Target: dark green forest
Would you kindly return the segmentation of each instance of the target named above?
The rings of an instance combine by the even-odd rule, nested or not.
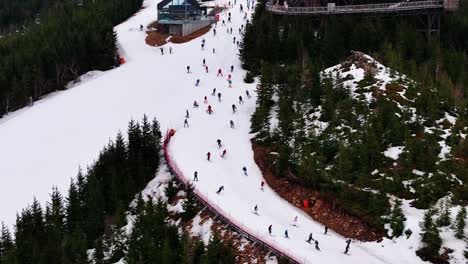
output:
[[[9,111],[13,111],[27,105],[53,91],[64,89],[67,84],[89,70],[106,70],[118,65],[116,37],[112,27],[121,22],[141,8],[142,0],[131,1],[121,0],[84,0],[82,5],[77,5],[77,1],[71,0],[59,1],[45,1],[30,0],[26,1],[9,1],[12,9],[20,9],[28,14],[38,12],[38,8],[42,11],[38,18],[39,23],[25,21],[25,15],[18,14],[9,19],[0,12],[0,17],[5,20],[3,27],[24,21],[26,27],[19,33],[4,34],[0,39],[0,117]],[[18,7],[13,3],[24,3]]]
[[[275,154],[268,157],[277,175],[319,191],[322,197],[336,203],[349,214],[358,217],[374,228],[383,232],[386,222],[392,226],[393,236],[401,236],[405,232],[400,206],[390,206],[388,193],[400,198],[413,199],[413,205],[422,209],[432,208],[440,198],[450,195],[452,204],[466,205],[468,201],[468,138],[459,135],[468,131],[468,18],[468,4],[462,1],[460,10],[442,15],[440,38],[422,32],[418,20],[410,17],[328,17],[320,21],[310,17],[284,16],[268,13],[263,3],[258,5],[253,19],[247,26],[240,53],[244,69],[248,70],[244,81],[252,83],[254,76],[259,78],[257,107],[252,119],[252,132],[256,134],[255,143]],[[351,77],[322,73],[325,68],[342,63],[343,69],[359,63],[364,57],[353,51],[366,53],[393,70],[390,74],[395,80],[385,87],[389,93],[373,93],[375,100],[371,103],[352,97],[349,90],[342,85]],[[439,224],[426,224],[425,248],[420,252],[422,258],[437,263],[441,243],[437,242]],[[357,85],[357,93],[366,92],[378,85],[374,73],[380,70],[373,64],[362,64],[370,69]],[[382,153],[391,146],[404,146],[404,150],[395,162]],[[449,158],[440,158],[440,140],[445,140],[450,148]],[[311,126],[312,121],[328,125],[317,133]],[[449,113],[457,119],[453,126],[443,118]],[[272,132],[270,121],[273,115],[279,122]],[[397,95],[400,90],[408,97],[404,100]],[[432,216],[442,214],[443,210],[434,210]]]

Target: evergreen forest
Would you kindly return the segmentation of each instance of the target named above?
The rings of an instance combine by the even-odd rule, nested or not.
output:
[[[0,28],[20,27],[19,32],[6,32],[0,39],[0,117],[7,113],[18,109],[32,103],[50,92],[65,89],[67,84],[90,70],[106,70],[119,65],[116,42],[116,36],[113,30],[113,26],[123,21],[140,9],[143,1],[111,0],[81,0],[47,1],[43,0],[7,1],[1,0],[0,5]]]

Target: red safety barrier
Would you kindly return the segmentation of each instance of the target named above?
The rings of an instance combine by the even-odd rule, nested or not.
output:
[[[292,263],[302,263],[296,259],[298,258],[288,253],[283,251],[264,239],[258,236],[258,231],[256,232],[245,226],[243,224],[229,218],[228,219],[229,214],[215,204],[210,203],[209,199],[206,198],[204,194],[200,192],[196,189],[194,189],[194,194],[198,201],[204,205],[208,209],[215,214],[225,223],[229,225],[231,228],[240,233],[249,240],[259,244],[273,252],[278,255],[285,258]],[[171,129],[166,132],[163,143],[163,147],[165,159],[169,169],[179,180],[182,183],[186,186],[189,184],[189,179],[185,177],[176,164],[171,158],[168,149],[168,145],[172,137],[175,133],[175,129]],[[253,235],[253,234],[257,233],[257,236]]]

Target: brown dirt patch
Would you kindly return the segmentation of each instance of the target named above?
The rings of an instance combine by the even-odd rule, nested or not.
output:
[[[271,167],[271,163],[268,159],[270,151],[265,147],[259,145],[253,142],[254,158],[262,172],[267,184],[283,198],[293,205],[299,208],[308,214],[315,220],[327,226],[336,232],[345,237],[363,241],[380,241],[384,235],[371,228],[364,222],[357,218],[346,213],[343,209],[338,207],[334,201],[327,200],[320,195],[320,193],[314,190],[292,182],[285,178],[280,178],[275,176]],[[303,202],[305,199],[309,201],[309,208],[303,208]]]
[[[186,36],[172,35],[168,34],[160,33],[155,30],[154,29],[158,28],[158,24],[156,20],[147,27],[153,29],[154,30],[151,30],[147,31],[147,36],[145,40],[146,43],[151,46],[160,46],[165,44],[168,42],[166,41],[170,36],[171,38],[169,42],[178,44],[187,42],[199,37],[205,34],[211,29],[211,25],[209,25],[198,30]]]

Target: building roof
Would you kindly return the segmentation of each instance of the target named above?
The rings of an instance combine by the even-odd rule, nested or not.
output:
[[[173,6],[184,6],[185,1],[186,2],[191,6],[197,9],[202,9],[202,8],[198,2],[199,1],[193,0],[179,0],[180,4],[177,5],[177,4]],[[163,9],[166,5],[176,0],[164,0],[157,4],[158,10],[159,10]]]

